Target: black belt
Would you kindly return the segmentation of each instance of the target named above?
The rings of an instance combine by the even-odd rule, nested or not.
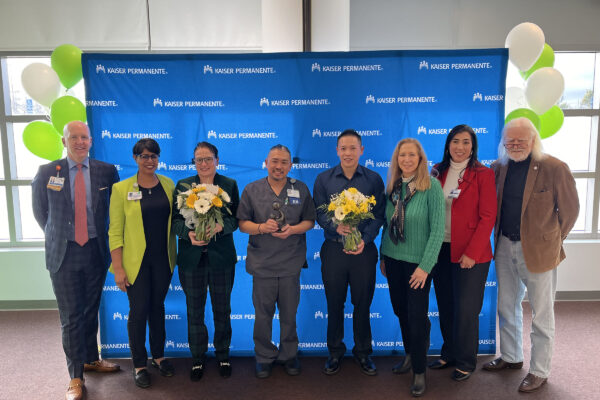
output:
[[[520,234],[508,234],[504,232],[502,232],[502,235],[509,239],[511,241],[515,242],[520,241]]]
[[[343,238],[340,236],[337,237],[328,239],[326,239],[331,241],[334,242],[339,243],[343,243]]]

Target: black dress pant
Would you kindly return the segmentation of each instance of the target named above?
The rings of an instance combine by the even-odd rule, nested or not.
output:
[[[165,312],[164,303],[170,284],[172,275],[167,255],[160,257],[154,257],[145,252],[135,283],[126,289],[130,308],[127,326],[128,330],[130,348],[134,367],[139,368],[145,367],[147,362],[147,354],[145,345],[146,333],[146,322],[148,322],[149,330],[149,340],[152,357],[155,359],[164,357],[165,333]]]
[[[426,358],[429,345],[430,329],[431,325],[428,317],[429,295],[431,283],[431,273],[426,279],[424,287],[419,289],[412,289],[409,284],[410,278],[418,264],[397,260],[384,256],[385,266],[391,301],[394,312],[399,319],[405,352],[411,355],[412,369],[415,374],[424,373],[426,368]]]
[[[476,264],[470,269],[461,269],[460,264],[451,262],[450,253],[450,243],[444,242],[438,257],[438,262],[431,273],[433,280],[439,312],[440,328],[444,342],[442,347],[441,358],[448,362],[455,362],[456,368],[466,372],[472,372],[476,369],[479,335],[479,316],[483,302],[485,285],[489,269],[490,262]]]
[[[355,355],[363,357],[372,353],[370,315],[370,308],[374,294],[376,267],[378,253],[376,247],[372,242],[365,245],[363,252],[358,255],[351,255],[344,253],[342,243],[326,240],[321,247],[320,255],[322,262],[322,275],[327,303],[328,316],[327,337],[327,344],[330,355],[337,358],[342,357],[346,351],[346,347],[343,341],[344,335],[344,307],[349,285],[351,296],[351,301],[354,307],[353,312],[353,319],[354,347],[352,351]]]

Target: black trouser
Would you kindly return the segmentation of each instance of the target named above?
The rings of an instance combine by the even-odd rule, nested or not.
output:
[[[207,295],[209,289],[212,307],[214,324],[214,337],[213,341],[217,360],[224,361],[228,359],[232,333],[230,318],[231,310],[231,293],[234,280],[235,267],[220,268],[216,266],[212,269],[208,262],[208,253],[204,251],[196,268],[183,268],[179,265],[179,278],[186,297],[188,328],[188,341],[194,363],[203,362],[208,348],[208,332],[205,323],[205,310]]]
[[[84,363],[90,363],[99,360],[97,339],[98,327],[98,310],[107,270],[104,260],[99,251],[97,239],[89,240],[83,247],[69,240],[63,261],[58,271],[50,274],[52,285],[57,301],[60,316],[63,348],[66,356],[69,374],[71,378],[83,378]]]
[[[372,242],[365,245],[363,252],[358,255],[351,255],[344,253],[342,243],[326,240],[321,247],[320,255],[322,262],[322,275],[327,303],[328,316],[327,337],[327,343],[329,352],[332,357],[342,357],[347,349],[343,342],[344,332],[344,306],[347,295],[348,285],[350,285],[351,301],[354,307],[353,312],[354,354],[358,356],[366,356],[372,353],[370,315],[370,306],[374,295],[376,266],[378,253],[376,247]]]
[[[149,330],[149,340],[152,357],[155,359],[164,357],[165,334],[165,314],[164,303],[169,287],[172,275],[167,256],[161,257],[150,256],[146,250],[135,283],[127,288],[127,293],[130,308],[127,326],[134,368],[146,367],[147,355],[145,344],[146,334],[146,322],[148,322]]]
[[[455,362],[456,368],[466,372],[472,372],[476,368],[479,334],[479,315],[483,303],[485,284],[489,270],[490,262],[476,264],[470,269],[461,269],[460,264],[451,262],[450,253],[450,243],[444,242],[438,257],[438,262],[432,271],[432,275],[438,307],[441,333],[444,340],[440,357],[447,362]]]
[[[390,297],[394,312],[399,319],[403,342],[406,353],[411,355],[412,369],[415,374],[425,373],[426,357],[429,346],[430,328],[431,324],[428,317],[429,295],[431,283],[431,274],[427,277],[424,287],[419,289],[412,289],[409,284],[410,278],[418,264],[397,260],[384,256],[386,275],[387,275]]]

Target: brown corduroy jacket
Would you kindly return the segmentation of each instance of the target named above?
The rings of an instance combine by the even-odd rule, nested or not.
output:
[[[524,189],[521,216],[520,235],[524,258],[528,270],[534,273],[541,273],[554,269],[565,257],[562,243],[574,225],[579,213],[579,202],[574,179],[568,166],[558,159],[549,155],[544,155],[541,160],[531,160]],[[495,173],[497,194],[497,204],[498,210],[494,232],[495,248],[498,244],[499,226],[501,216],[503,192],[508,165],[495,161],[491,166]]]

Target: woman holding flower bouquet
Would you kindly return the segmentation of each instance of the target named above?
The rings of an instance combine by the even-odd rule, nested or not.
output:
[[[172,376],[174,372],[172,364],[164,358],[165,334],[165,318],[164,301],[170,284],[176,256],[175,236],[171,231],[171,207],[174,185],[170,178],[155,174],[161,149],[154,139],[141,139],[133,146],[133,157],[138,166],[137,174],[113,185],[110,206],[109,242],[112,260],[111,272],[115,274],[115,283],[123,291],[127,293],[130,308],[127,326],[134,368],[133,373],[135,385],[144,388],[151,386],[150,376],[146,368],[147,358],[145,343],[146,337],[146,322],[148,322],[152,357],[152,365],[159,369],[161,376]]]
[[[429,294],[431,279],[430,273],[436,262],[444,235],[444,202],[442,189],[438,180],[429,176],[426,156],[420,143],[416,139],[408,138],[400,141],[393,152],[386,189],[387,199],[381,249],[382,258],[380,267],[383,275],[387,277],[391,300],[394,311],[399,319],[406,355],[403,361],[391,369],[395,373],[407,373],[412,367],[413,377],[411,392],[413,396],[422,396],[426,390],[425,380],[426,356],[429,345],[430,323],[428,316]]]
[[[192,381],[201,380],[204,370],[205,354],[208,349],[208,332],[204,321],[207,290],[210,290],[215,330],[213,342],[220,375],[225,378],[231,375],[231,366],[229,358],[229,349],[232,333],[230,319],[231,308],[230,301],[237,257],[232,233],[238,228],[238,222],[235,216],[239,201],[239,194],[236,181],[215,172],[219,162],[217,147],[207,142],[199,142],[194,150],[194,156],[192,160],[196,167],[197,174],[179,181],[176,186],[175,194],[177,199],[173,206],[173,230],[179,237],[179,250],[177,258],[179,269],[179,279],[186,296],[188,327],[188,340],[193,361],[190,377]]]

